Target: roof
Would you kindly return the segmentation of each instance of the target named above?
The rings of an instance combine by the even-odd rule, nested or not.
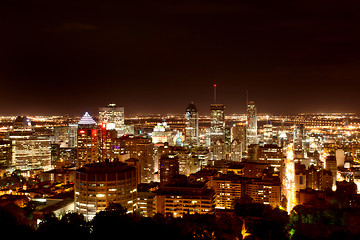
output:
[[[193,102],[189,103],[189,105],[187,107],[186,112],[197,112],[197,109]]]
[[[96,123],[93,119],[89,114],[88,112],[85,112],[84,116],[81,119],[78,123],[78,125],[96,125]]]

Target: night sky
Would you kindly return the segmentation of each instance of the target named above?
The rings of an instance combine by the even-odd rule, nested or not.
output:
[[[250,1],[200,0],[184,1],[169,0],[165,1],[101,1],[97,0],[65,1],[50,0],[36,1],[7,1],[0,2],[0,77],[1,81],[0,114],[83,114],[85,110],[96,115],[97,108],[113,102],[125,107],[125,113],[184,113],[189,101],[194,101],[201,114],[209,114],[209,106],[212,102],[213,84],[218,84],[217,99],[225,104],[227,113],[245,113],[246,91],[249,90],[249,99],[255,101],[259,112],[273,113],[328,112],[359,112],[360,46],[360,1]]]

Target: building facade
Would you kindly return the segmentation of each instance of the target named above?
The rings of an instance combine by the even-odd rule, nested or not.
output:
[[[78,123],[77,138],[77,149],[78,147],[77,156],[77,161],[76,165],[78,169],[79,168],[87,164],[92,163],[98,161],[100,156],[99,153],[99,131],[96,123],[87,112],[85,114]]]
[[[108,206],[110,202],[120,204],[127,209],[127,213],[132,213],[136,208],[137,189],[136,174],[135,168],[121,162],[108,162],[99,162],[86,165],[76,171],[75,190],[75,211],[84,215],[86,220],[91,220],[97,212],[104,210]]]
[[[251,144],[256,144],[258,143],[257,132],[257,112],[255,102],[251,101],[250,101],[247,106],[247,119],[246,136],[247,146]]]
[[[199,142],[199,125],[198,112],[196,107],[193,103],[189,103],[188,107],[186,108],[185,117],[185,125],[186,123],[185,130],[185,145],[191,147],[198,146]]]
[[[124,133],[124,128],[125,124],[124,117],[124,107],[117,107],[117,105],[113,103],[111,104],[110,104],[105,107],[99,108],[99,124],[106,123],[106,129],[110,130],[114,129],[118,132],[118,136],[122,136]]]

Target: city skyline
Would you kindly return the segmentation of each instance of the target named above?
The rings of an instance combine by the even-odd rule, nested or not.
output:
[[[212,87],[215,82],[218,86],[217,100],[226,106],[226,114],[246,112],[246,90],[250,99],[257,103],[258,112],[280,113],[323,112],[358,112],[356,84],[360,74],[358,70],[359,61],[357,57],[360,49],[357,43],[360,36],[356,30],[359,23],[357,13],[359,2],[336,3],[332,1],[312,3],[304,1],[291,3],[283,1],[274,4],[208,1],[204,3],[200,1],[183,2],[141,1],[134,3],[121,3],[113,1],[100,6],[94,1],[63,3],[38,1],[21,4],[6,2],[2,8],[1,27],[2,31],[0,63],[0,77],[2,84],[2,93],[0,97],[0,114],[82,114],[86,111],[95,112],[97,108],[112,102],[125,107],[127,113],[183,113],[189,101],[196,104],[201,115],[208,114],[208,107],[212,101]]]

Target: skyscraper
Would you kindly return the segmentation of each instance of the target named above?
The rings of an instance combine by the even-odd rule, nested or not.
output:
[[[246,137],[247,142],[246,146],[250,145],[251,144],[256,144],[258,143],[257,134],[257,112],[255,104],[253,101],[249,101],[247,107],[247,120]]]
[[[78,123],[77,142],[78,151],[77,154],[77,169],[87,164],[92,163],[98,161],[99,155],[99,139],[97,125],[90,115],[86,112],[85,114]]]
[[[225,109],[224,104],[217,104],[215,103],[210,105],[210,142],[212,146],[218,139],[224,142],[225,142],[225,118],[224,111]]]
[[[51,170],[51,144],[50,139],[46,138],[41,138],[37,137],[32,127],[30,119],[24,116],[18,116],[13,123],[9,134],[9,138],[11,141],[11,148],[12,157],[11,164],[15,169],[22,170],[31,170],[38,169]]]
[[[196,107],[193,102],[191,102],[186,109],[185,116],[185,121],[186,125],[185,130],[185,145],[192,147],[197,146],[199,142],[199,127],[198,112]]]
[[[124,120],[124,107],[117,107],[116,104],[112,103],[113,104],[110,104],[105,107],[99,108],[99,124],[106,123],[106,127],[108,131],[114,129],[118,132],[118,136],[122,136],[124,133],[124,127],[125,129]]]
[[[303,143],[305,136],[305,129],[303,124],[299,124],[295,126],[294,130],[294,134],[293,141],[294,147],[293,147],[295,151],[302,151],[303,149]]]

